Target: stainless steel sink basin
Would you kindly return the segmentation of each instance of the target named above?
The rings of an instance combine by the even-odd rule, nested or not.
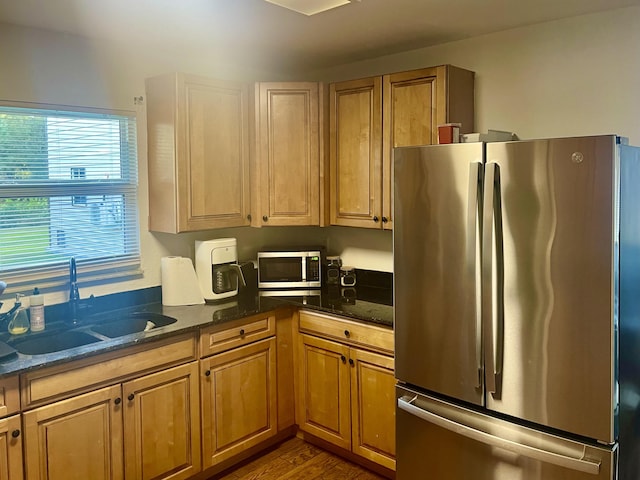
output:
[[[40,334],[36,336],[12,340],[8,342],[12,347],[20,353],[28,355],[38,355],[56,352],[94,343],[100,342],[102,340],[83,331],[62,331],[64,332],[46,333]]]
[[[175,323],[177,321],[175,318],[156,313],[140,312],[127,315],[126,317],[105,323],[92,326],[91,330],[99,334],[109,338],[115,338],[161,327]]]

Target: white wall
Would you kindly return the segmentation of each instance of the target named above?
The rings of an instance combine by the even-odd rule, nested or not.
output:
[[[476,130],[498,129],[516,132],[522,138],[531,138],[616,133],[629,138],[632,144],[640,145],[640,132],[638,118],[640,111],[640,6],[535,25],[384,57],[316,72],[315,77],[328,81],[366,76],[442,64],[453,64],[476,72]]]
[[[515,131],[522,138],[614,133],[629,137],[632,144],[640,145],[639,117],[640,113],[640,58],[636,50],[640,43],[640,6],[531,26],[316,72],[305,77],[328,81],[360,77],[448,63],[476,71],[476,129],[483,132],[490,128]],[[133,96],[144,95],[144,78],[169,71],[178,71],[241,80],[286,78],[288,73],[255,71],[248,67],[221,64],[210,58],[201,58],[185,53],[170,55],[134,46],[124,48],[67,35],[0,24],[0,100],[27,101],[137,110],[139,125],[140,194],[141,242],[144,276],[137,280],[95,287],[80,293],[98,295],[160,284],[160,257],[167,255],[193,256],[194,240],[231,236],[238,237],[241,259],[251,258],[259,247],[277,244],[299,244],[326,243],[331,254],[342,254],[344,263],[358,267],[392,271],[392,235],[388,232],[377,232],[351,228],[295,228],[231,229],[193,234],[168,235],[147,233],[145,226],[148,210],[146,174],[146,128],[144,107],[133,107]],[[66,293],[47,294],[47,304],[66,301]]]

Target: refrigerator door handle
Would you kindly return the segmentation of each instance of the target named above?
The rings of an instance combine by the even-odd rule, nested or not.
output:
[[[454,433],[485,444],[491,446],[500,448],[543,462],[586,473],[598,476],[600,469],[600,462],[592,461],[582,458],[577,458],[519,443],[487,433],[448,419],[423,409],[413,404],[417,396],[412,397],[400,397],[397,402],[398,408],[423,420],[450,431]]]
[[[467,272],[469,277],[477,281],[478,250],[478,241],[479,199],[479,192],[481,192],[483,165],[479,162],[471,162],[469,166],[468,202],[467,219],[467,235],[466,256]],[[470,338],[475,339],[476,364],[477,368],[477,381],[476,388],[482,388],[484,374],[482,356],[482,320],[481,309],[478,308],[477,301],[481,293],[478,287],[469,294],[474,296],[468,300],[468,305],[473,305],[473,314],[475,318],[475,322],[470,326],[475,329],[471,333]]]
[[[495,397],[500,397],[503,336],[503,256],[499,166],[495,163],[487,163],[485,167],[484,195],[483,202],[482,251],[482,314],[484,329],[486,380],[487,391],[491,392]]]

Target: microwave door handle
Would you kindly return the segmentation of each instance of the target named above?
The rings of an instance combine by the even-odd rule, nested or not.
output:
[[[472,313],[474,322],[470,322],[470,326],[473,330],[470,337],[475,340],[475,354],[477,374],[477,383],[476,388],[481,388],[483,383],[482,344],[482,315],[477,300],[480,294],[477,273],[477,268],[479,264],[478,255],[478,241],[479,197],[479,192],[481,192],[482,172],[482,162],[473,161],[469,166],[468,202],[467,219],[467,237],[466,254],[467,274],[473,281],[474,288],[469,293],[469,297],[466,301]]]

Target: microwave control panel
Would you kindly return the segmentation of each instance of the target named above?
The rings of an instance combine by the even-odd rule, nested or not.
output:
[[[318,256],[306,257],[306,281],[320,281],[321,279],[320,257]]]

